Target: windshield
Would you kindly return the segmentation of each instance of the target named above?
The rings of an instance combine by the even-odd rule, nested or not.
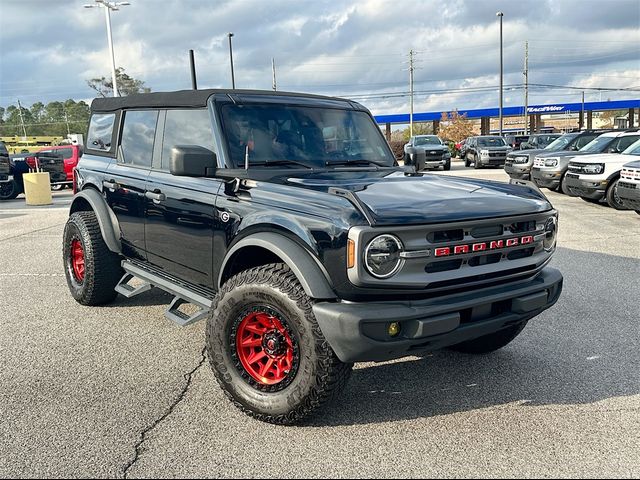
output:
[[[593,153],[600,153],[604,151],[609,144],[616,137],[606,136],[599,136],[588,143],[578,151],[584,152]]]
[[[622,154],[627,155],[633,155],[640,156],[640,140],[638,140],[627,148],[627,149],[622,152]]]
[[[499,147],[506,146],[505,140],[501,137],[478,137],[477,142],[478,146],[483,147]]]
[[[249,165],[289,165],[293,167],[303,167],[324,168],[329,164],[343,165],[353,162],[359,166],[367,166],[368,163],[390,167],[394,165],[395,160],[380,130],[367,113],[359,111],[314,107],[309,107],[275,104],[226,104],[221,107],[221,116],[231,161],[236,168],[243,168],[248,157]]]
[[[414,141],[414,145],[416,146],[425,145],[441,145],[441,143],[440,139],[436,136],[427,136],[423,137],[415,137]]]
[[[563,150],[578,134],[565,134],[555,140],[545,147],[545,150],[558,151]]]

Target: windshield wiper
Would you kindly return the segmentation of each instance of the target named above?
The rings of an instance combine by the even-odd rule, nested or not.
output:
[[[301,162],[296,161],[292,160],[270,160],[272,161],[256,162],[251,162],[249,166],[271,166],[294,165],[298,165],[308,169],[312,169],[313,167]]]
[[[362,159],[357,160],[327,160],[325,163],[326,166],[350,165],[371,165],[371,164],[382,167],[386,167],[390,166],[383,163]]]

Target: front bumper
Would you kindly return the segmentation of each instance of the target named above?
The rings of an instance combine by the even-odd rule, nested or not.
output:
[[[537,167],[533,167],[531,173],[532,180],[540,187],[552,189],[557,188],[560,184],[562,177],[563,172],[559,170],[543,169]]]
[[[342,362],[382,361],[446,347],[477,338],[532,318],[554,304],[561,293],[563,278],[558,270],[546,266],[535,278],[519,283],[511,283],[470,292],[420,301],[376,302],[365,303],[345,302],[333,303],[325,302],[314,304],[313,311],[321,330],[338,357]],[[400,322],[400,334],[392,338],[387,333],[389,322]]]
[[[531,168],[531,164],[527,163],[521,164],[512,163],[511,159],[506,161],[504,167],[505,172],[512,178],[526,180],[530,179]]]
[[[640,210],[640,184],[629,182],[622,179],[618,183],[617,188],[617,192],[618,196],[622,201],[623,205],[634,210]]]
[[[569,190],[573,195],[595,200],[601,200],[605,195],[608,181],[604,180],[584,180],[570,173],[566,173],[566,184]]]
[[[501,156],[493,156],[478,156],[480,165],[485,166],[504,166],[507,157]]]

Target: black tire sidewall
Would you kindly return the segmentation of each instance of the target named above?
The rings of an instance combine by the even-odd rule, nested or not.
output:
[[[16,198],[19,194],[19,188],[17,183],[14,179],[9,182],[3,182],[1,186],[0,192],[5,190],[7,187],[6,183],[7,184],[11,184],[12,188],[11,193],[7,194],[4,195],[0,194],[0,200],[11,200]]]
[[[91,260],[87,244],[90,243],[90,239],[86,238],[82,230],[83,225],[78,221],[80,217],[72,216],[67,223],[64,230],[63,257],[66,279],[71,293],[75,300],[82,302],[86,295],[87,287],[92,280],[90,274],[93,270],[88,267]],[[82,282],[78,281],[75,276],[72,265],[72,260],[71,245],[74,240],[79,240],[83,248],[85,263],[85,275]]]
[[[312,328],[306,318],[309,313],[284,292],[268,284],[248,282],[237,285],[230,290],[222,290],[207,326],[207,345],[212,365],[217,374],[218,381],[224,383],[223,387],[231,398],[242,406],[256,413],[273,417],[286,415],[304,404],[306,398],[316,385],[318,358]],[[235,352],[235,341],[232,345],[232,331],[240,316],[250,306],[267,306],[279,313],[293,335],[292,339],[297,347],[298,364],[295,376],[285,388],[270,392],[268,387],[262,390],[253,386],[256,382],[240,367]]]
[[[608,205],[612,208],[619,210],[628,210],[628,208],[624,206],[621,202],[617,202],[615,198],[617,194],[615,194],[618,182],[619,182],[619,178],[612,181],[606,192],[606,200]]]

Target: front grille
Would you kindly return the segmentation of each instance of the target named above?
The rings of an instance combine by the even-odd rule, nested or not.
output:
[[[390,233],[397,236],[403,244],[406,255],[397,273],[388,279],[377,279],[368,274],[362,260],[358,260],[357,268],[349,270],[349,277],[353,284],[385,288],[407,288],[412,290],[421,289],[430,292],[440,289],[448,289],[454,285],[482,286],[489,281],[494,281],[512,275],[533,274],[547,262],[552,253],[543,249],[544,227],[545,221],[556,212],[547,212],[539,214],[436,225],[393,227],[383,232],[381,228],[355,227],[350,234],[357,244],[364,246],[379,233]]]
[[[637,185],[636,184],[619,181],[618,186],[619,187],[630,189],[636,189],[637,187]]]
[[[621,179],[628,180],[640,180],[640,170],[631,169],[623,168],[621,172]]]

